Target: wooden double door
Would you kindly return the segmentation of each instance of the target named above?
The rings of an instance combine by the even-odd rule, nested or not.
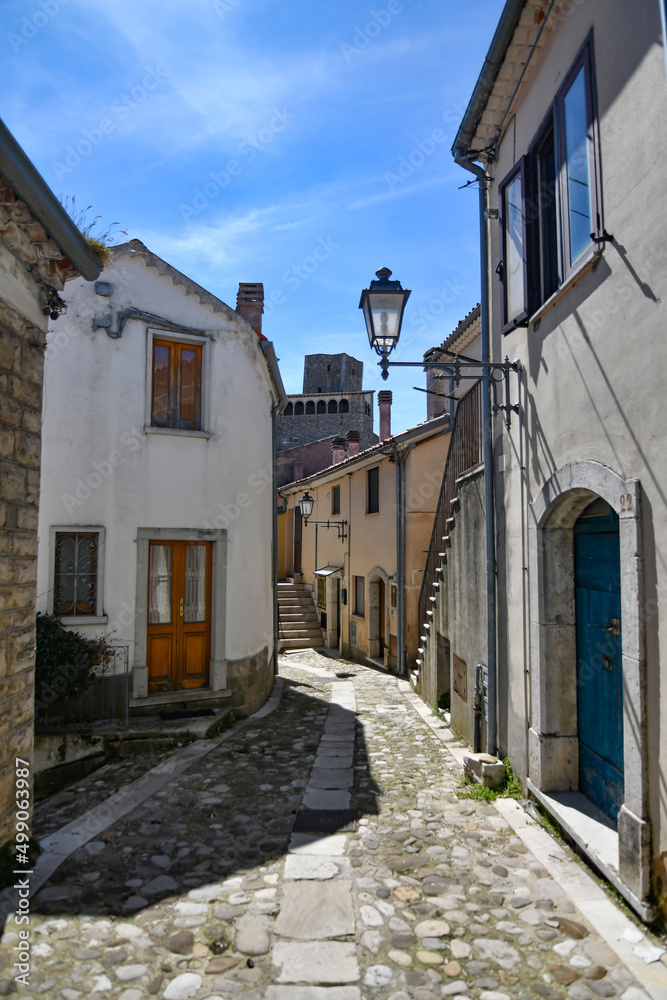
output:
[[[211,588],[212,542],[156,541],[149,544],[149,567],[147,643],[148,693],[208,686],[209,681],[209,667],[211,643]]]

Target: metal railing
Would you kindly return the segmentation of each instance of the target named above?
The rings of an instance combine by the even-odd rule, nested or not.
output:
[[[448,535],[447,521],[452,515],[451,504],[457,494],[457,481],[461,476],[481,463],[483,459],[482,444],[482,395],[484,382],[475,383],[469,391],[458,400],[440,492],[420,593],[418,608],[418,622],[420,631],[428,621],[427,613],[438,567],[440,563],[444,536]]]
[[[49,730],[65,727],[74,728],[106,725],[127,726],[129,706],[129,645],[114,645],[108,647],[108,653],[96,670],[96,675],[92,685],[76,699],[57,699],[47,704],[35,703],[35,730]]]

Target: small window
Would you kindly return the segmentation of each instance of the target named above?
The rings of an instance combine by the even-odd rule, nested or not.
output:
[[[320,414],[325,414],[326,412],[326,403],[323,401],[318,401],[317,404],[317,413]]]
[[[333,414],[337,413],[337,400],[330,400],[328,404],[328,413]]]
[[[397,608],[397,585],[393,583],[390,586],[390,608]]]
[[[304,415],[304,402],[297,402],[294,407],[294,415]]]
[[[340,485],[335,485],[332,490],[332,498],[331,511],[332,515],[340,515]]]
[[[315,403],[312,401],[307,401],[305,408],[305,413],[308,415],[315,413]]]
[[[65,617],[97,616],[98,566],[99,532],[55,532],[55,561],[53,614]]]
[[[339,413],[349,413],[349,403],[347,399],[341,399],[339,406]]]
[[[362,576],[354,576],[354,614],[358,617],[364,617],[365,613],[365,578]]]
[[[367,470],[367,513],[371,514],[379,512],[379,467],[375,467]]]
[[[183,343],[154,339],[153,350],[151,421],[152,426],[195,430],[201,430],[201,371],[202,349],[200,344]]]

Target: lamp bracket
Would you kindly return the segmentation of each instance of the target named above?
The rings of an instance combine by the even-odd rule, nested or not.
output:
[[[328,529],[332,528],[336,528],[337,530],[339,540],[344,541],[347,536],[345,530],[345,526],[349,523],[345,520],[335,522],[314,520],[304,517],[304,526],[306,526],[310,523],[320,526],[324,526]]]

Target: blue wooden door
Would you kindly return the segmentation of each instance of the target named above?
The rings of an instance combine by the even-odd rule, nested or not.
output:
[[[579,748],[579,789],[615,821],[624,796],[623,753],[623,688],[622,679],[619,540],[617,515],[600,500],[584,511],[574,527],[574,544],[577,666],[577,705]]]

